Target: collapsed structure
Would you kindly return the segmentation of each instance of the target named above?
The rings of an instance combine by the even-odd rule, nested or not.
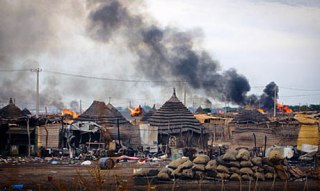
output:
[[[286,118],[279,120],[274,121],[270,121],[266,115],[261,113],[257,110],[253,110],[245,109],[235,116],[233,120],[230,122],[225,130],[226,137],[232,142],[232,145],[241,146],[252,147],[252,146],[261,148],[264,147],[268,147],[274,145],[284,145],[282,146],[291,145],[296,145],[297,140],[300,126],[296,120],[292,118]]]

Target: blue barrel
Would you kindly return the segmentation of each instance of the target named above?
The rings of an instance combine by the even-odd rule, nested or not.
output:
[[[104,157],[99,159],[99,164],[101,169],[112,169],[114,167],[115,163],[116,162],[112,161],[114,160],[108,157]]]
[[[24,185],[22,184],[13,184],[12,186],[11,184],[11,189],[14,190],[23,190],[24,189]]]

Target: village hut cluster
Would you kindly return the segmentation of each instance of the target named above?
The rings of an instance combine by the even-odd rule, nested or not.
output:
[[[0,143],[1,157],[13,156],[64,157],[80,160],[93,160],[104,159],[100,166],[105,168],[106,157],[117,159],[107,168],[112,168],[115,162],[123,159],[127,160],[150,161],[164,160],[173,161],[164,169],[159,169],[155,175],[160,179],[209,177],[236,180],[249,180],[257,178],[263,180],[276,177],[283,179],[282,175],[286,173],[286,178],[303,176],[300,170],[292,170],[289,164],[308,164],[315,167],[319,151],[319,113],[313,113],[306,114],[298,113],[284,114],[277,118],[273,118],[256,109],[245,108],[235,113],[213,115],[205,112],[200,106],[195,113],[191,113],[177,97],[174,91],[171,97],[157,110],[155,106],[146,113],[140,106],[130,112],[135,121],[129,121],[110,103],[99,101],[93,101],[89,108],[79,115],[67,110],[60,114],[42,115],[37,118],[26,109],[22,110],[14,104],[14,100],[10,99],[9,104],[0,110],[0,132],[1,139]],[[279,152],[278,160],[272,160],[273,151]],[[226,157],[232,153],[233,158]],[[144,176],[143,173],[136,176]]]

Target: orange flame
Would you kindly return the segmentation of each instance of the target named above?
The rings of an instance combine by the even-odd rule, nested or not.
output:
[[[64,109],[62,113],[64,115],[69,115],[73,117],[74,118],[78,118],[79,114],[76,113],[68,109]]]
[[[258,109],[257,109],[260,113],[264,114],[264,110],[260,108]]]
[[[138,106],[136,106],[135,109],[131,109],[129,106],[128,109],[131,113],[131,117],[133,117],[141,115],[143,111],[140,105]]]
[[[288,113],[292,113],[293,112],[292,109],[291,109],[286,105],[281,104],[283,103],[278,103],[277,105],[277,109],[279,112]]]

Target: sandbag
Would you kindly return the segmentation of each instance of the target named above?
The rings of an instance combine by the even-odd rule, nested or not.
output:
[[[237,168],[241,167],[240,164],[240,162],[238,161],[228,161],[230,162],[226,162],[225,165],[225,166],[232,167],[239,167]]]
[[[170,162],[168,165],[168,167],[174,169],[178,168],[178,166],[179,166],[188,160],[190,159],[187,158],[181,158]]]
[[[250,152],[248,150],[244,149],[240,149],[237,154],[236,157],[236,159],[241,160],[249,160],[250,156]]]
[[[192,167],[193,170],[196,171],[205,171],[205,165],[201,164],[194,164]]]
[[[250,176],[246,174],[245,174],[241,176],[242,178],[242,180],[250,181],[249,180],[253,181],[253,178]]]
[[[216,170],[220,173],[229,173],[229,169],[226,167],[222,165],[218,165]]]
[[[246,174],[253,175],[253,170],[252,172],[251,168],[245,167],[243,168],[241,168],[240,171],[241,174]]]
[[[286,172],[283,165],[275,165],[275,166],[274,168],[277,175],[277,177],[278,177],[282,180],[287,180],[289,178],[289,174],[287,173]]]
[[[230,175],[226,173],[218,173],[217,176],[218,178],[225,179],[229,179]]]
[[[193,173],[192,169],[184,169],[181,173],[181,177],[186,178],[191,178],[191,180],[194,176],[194,171]]]
[[[230,176],[230,180],[239,181],[241,180],[241,176],[239,174],[235,173],[234,173]]]
[[[263,180],[264,182],[265,178],[265,177],[263,173],[257,172],[255,174],[254,172],[254,177],[259,180]]]
[[[241,173],[239,168],[235,167],[230,167],[229,170],[230,172],[240,174]]]
[[[178,168],[182,170],[185,169],[191,168],[193,165],[193,163],[189,160],[187,160],[187,161],[178,166]]]
[[[217,164],[224,165],[224,167],[226,163],[223,159],[223,156],[218,156],[216,160],[217,162]]]
[[[168,175],[172,175],[171,174],[173,170],[168,168],[162,168],[159,173],[167,173]]]
[[[180,177],[181,175],[181,169],[177,168],[178,169],[173,170],[171,174],[175,179]]]
[[[268,158],[270,161],[271,162],[274,164],[278,164],[281,163],[281,162],[284,158],[283,154],[278,150],[274,150],[270,151],[270,152],[268,156]]]
[[[272,179],[275,177],[273,176],[277,176],[276,175],[270,172],[269,172],[265,174],[265,179]]]
[[[274,166],[272,162],[267,158],[262,158],[262,165]]]
[[[165,172],[159,172],[157,176],[158,179],[161,180],[170,180],[170,176]]]
[[[228,149],[226,153],[223,155],[222,159],[224,160],[231,161],[235,161],[236,159],[236,158],[238,151],[234,149]]]
[[[193,163],[198,164],[207,164],[210,159],[209,156],[205,155],[198,155],[193,161]]]
[[[241,161],[240,164],[241,167],[252,167],[253,165],[251,161],[249,160],[247,161]]]
[[[263,168],[258,166],[255,166],[251,168],[254,172],[264,172],[264,169]]]
[[[203,179],[205,174],[203,171],[195,171],[195,175],[194,175],[196,179]]]
[[[258,166],[262,166],[262,158],[260,157],[255,157],[251,159],[251,160],[253,164]]]
[[[264,165],[263,168],[265,171],[273,173],[275,172],[274,167],[266,165]]]
[[[211,170],[212,171],[216,170],[217,166],[217,161],[215,160],[210,160],[205,167],[206,170]]]

